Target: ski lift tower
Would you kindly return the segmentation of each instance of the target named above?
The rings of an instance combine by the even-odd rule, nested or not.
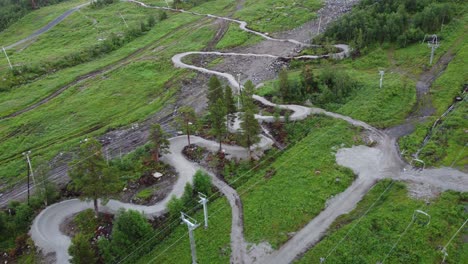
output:
[[[428,47],[432,48],[431,49],[430,64],[431,66],[432,64],[435,51],[440,45],[439,41],[438,40],[437,35],[433,34],[435,35],[432,35],[432,40],[428,41]]]

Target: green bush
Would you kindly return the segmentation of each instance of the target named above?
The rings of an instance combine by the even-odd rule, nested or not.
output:
[[[210,176],[203,172],[199,170],[195,173],[194,178],[194,190],[195,192],[199,192],[205,194],[206,196],[210,196],[212,192],[211,189],[211,180]]]
[[[105,242],[104,238],[98,245],[106,263],[114,263],[118,260],[121,260],[126,257],[125,262],[130,264],[134,259],[147,252],[152,248],[152,243],[146,243],[153,235],[153,229],[145,217],[139,212],[132,210],[126,211],[122,210],[118,212],[113,223],[113,227],[110,242]],[[136,250],[138,254],[134,254],[130,255],[130,253],[135,253]]]
[[[97,263],[97,258],[95,253],[91,245],[90,240],[90,236],[81,233],[77,233],[74,238],[73,236],[72,242],[68,250],[71,257],[70,262],[73,264],[92,264]]]
[[[74,219],[74,223],[77,225],[78,231],[84,235],[93,235],[95,231],[96,231],[98,226],[98,222],[94,212],[92,209],[87,209],[83,211],[77,214],[77,215]]]

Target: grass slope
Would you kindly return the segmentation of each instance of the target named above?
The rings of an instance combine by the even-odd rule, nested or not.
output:
[[[199,263],[228,263],[230,256],[230,245],[231,211],[228,202],[223,198],[208,204],[209,212],[209,229],[203,229],[203,211],[201,210],[194,214],[189,215],[195,219],[202,225],[194,231],[196,243],[197,257]],[[186,225],[182,224],[167,237],[157,245],[151,253],[141,258],[137,263],[191,263],[191,256],[189,239]]]
[[[265,0],[261,1],[253,0],[246,0],[242,9],[237,12],[235,16],[249,23],[250,28],[263,32],[275,32],[290,29],[299,26],[316,17],[315,11],[316,11],[322,6],[321,1],[317,0],[299,0],[295,1],[281,0]]]
[[[305,132],[309,134],[283,153],[269,166],[257,172],[244,184],[237,190],[241,193],[248,191],[242,197],[244,212],[245,235],[247,241],[257,243],[267,240],[275,249],[288,240],[288,233],[299,229],[324,209],[326,200],[346,189],[354,179],[353,172],[337,165],[335,161],[334,149],[359,143],[356,129],[344,122],[322,117],[312,117],[303,123],[294,125],[294,131],[290,131],[291,135],[299,135]],[[265,177],[267,172],[275,171],[272,177]]]
[[[174,69],[170,60],[172,55],[188,50],[201,50],[213,36],[214,31],[208,19],[205,24],[189,25],[201,18],[179,13],[166,20],[141,39],[138,45],[129,45],[101,60],[67,69],[53,76],[48,76],[44,81],[31,84],[30,91],[34,91],[34,87],[42,87],[40,94],[46,94],[50,91],[49,84],[63,84],[71,80],[77,75],[106,64],[134,51],[142,44],[154,42],[139,58],[133,62],[104,75],[100,75],[87,81],[74,86],[50,102],[32,111],[11,119],[0,121],[0,133],[2,153],[0,153],[0,177],[4,183],[13,181],[17,176],[24,176],[20,165],[22,161],[20,153],[26,149],[33,149],[37,156],[41,156],[46,160],[50,160],[58,151],[65,151],[78,142],[82,136],[98,135],[109,129],[125,125],[140,120],[157,111],[172,98],[178,88],[176,80],[182,77],[186,71]],[[220,0],[218,5],[212,9],[207,5],[197,6],[195,10],[208,12],[226,9],[231,3],[225,0]],[[27,89],[19,89],[14,91],[17,99],[21,101],[23,96],[27,94]],[[16,105],[15,99],[2,102],[3,109],[7,109],[9,105]]]
[[[300,123],[290,124],[291,134],[298,142],[271,162],[271,158],[278,154],[270,155],[263,159],[259,170],[249,170],[250,166],[237,166],[228,180],[237,184],[244,182],[237,189],[243,202],[245,234],[247,241],[256,243],[267,241],[276,247],[287,240],[287,233],[295,231],[306,223],[323,209],[327,199],[345,189],[355,177],[352,172],[335,164],[334,155],[332,147],[344,145],[349,146],[358,141],[355,136],[358,131],[344,122],[322,117],[315,117]],[[197,230],[195,234],[197,242],[197,253],[200,263],[227,263],[230,255],[229,241],[230,229],[230,207],[226,202],[217,200],[209,205],[210,225],[207,230]],[[186,227],[181,225],[150,254],[142,258],[139,263],[157,262],[162,263],[182,263],[190,261],[190,253]],[[266,172],[274,169],[276,173],[269,178],[264,177]],[[202,222],[203,213],[199,212],[194,216],[198,221]],[[249,180],[239,180],[239,176]]]
[[[442,259],[441,249],[466,219],[466,213],[464,209],[467,203],[467,194],[463,194],[451,192],[443,192],[441,196],[427,204],[423,201],[409,198],[404,183],[395,183],[379,198],[391,181],[382,181],[371,190],[352,212],[337,219],[327,233],[326,237],[304,255],[297,263],[320,263],[320,258],[330,255],[327,259],[326,263],[375,263],[383,260],[395,243],[396,245],[393,251],[387,258],[385,263],[439,263]],[[452,242],[448,248],[448,263],[462,263],[467,255],[466,247],[463,243],[460,234]],[[430,225],[425,226],[427,219],[420,214],[416,215],[416,220],[408,229],[406,233],[403,232],[412,220],[413,213],[416,209],[421,209],[431,215]],[[376,200],[375,206],[359,221],[361,217]],[[347,234],[349,235],[340,243],[339,243]],[[401,240],[396,244],[401,234]],[[336,251],[330,251],[336,246]]]
[[[57,4],[43,7],[28,14],[16,22],[0,33],[0,45],[7,46],[12,44],[28,36],[40,28],[46,25],[53,20],[62,14],[66,11],[72,8],[80,5],[90,1],[80,0],[70,0]]]

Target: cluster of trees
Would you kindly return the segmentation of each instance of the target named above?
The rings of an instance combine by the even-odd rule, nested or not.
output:
[[[5,0],[0,0],[0,32],[7,28],[7,27],[21,18],[33,10],[44,6],[56,4],[66,0]]]
[[[212,187],[211,180],[210,176],[205,173],[201,171],[197,171],[194,176],[193,180],[193,184],[187,183],[185,187],[183,196],[180,198],[173,196],[169,202],[167,208],[169,212],[169,218],[174,219],[180,218],[180,212],[186,212],[193,208],[197,205],[198,197],[198,193],[202,193],[207,196],[211,196],[212,192]]]
[[[112,223],[112,231],[109,238],[104,237],[96,238],[96,232],[103,221],[94,217],[92,210],[85,210],[77,215],[74,220],[78,232],[72,239],[72,243],[68,250],[71,257],[70,262],[76,264],[114,263],[119,260],[123,261],[125,258],[125,263],[130,263],[135,260],[143,254],[149,252],[153,246],[155,241],[150,243],[146,243],[154,234],[153,228],[147,220],[141,213],[131,210],[126,211],[122,210],[117,213]],[[137,254],[130,254],[137,250]]]
[[[173,220],[180,218],[180,212],[189,210],[197,204],[198,192],[211,196],[212,192],[211,178],[206,174],[198,170],[194,177],[194,185],[187,184],[183,196],[180,198],[173,197],[168,204],[169,214],[169,221],[173,224],[165,228],[165,232],[155,232],[153,228],[144,215],[136,211],[130,210],[126,211],[122,210],[117,213],[112,223],[112,230],[109,237],[103,236],[97,239],[97,233],[99,224],[103,219],[97,218],[92,210],[86,210],[78,214],[74,220],[78,233],[73,237],[71,245],[68,250],[71,257],[70,262],[76,264],[113,263],[119,262],[128,263],[134,263],[141,255],[149,252],[160,239],[179,224]]]
[[[361,49],[373,43],[392,42],[396,42],[403,47],[409,44],[422,40],[426,34],[433,34],[439,31],[443,24],[447,24],[455,16],[456,12],[457,3],[462,1],[450,0],[383,0],[379,1],[369,0],[362,0],[354,10],[331,25],[324,34],[325,37],[334,39],[348,43],[352,43],[355,48]]]
[[[119,166],[112,166],[104,157],[101,143],[93,138],[84,140],[77,154],[70,164],[70,168],[69,175],[72,180],[70,188],[80,193],[81,200],[93,200],[96,217],[99,217],[99,198],[103,204],[108,200],[110,196],[118,192],[122,189],[124,179],[120,179]],[[152,170],[159,169],[162,165],[160,161],[160,156],[165,153],[168,153],[169,146],[168,135],[158,123],[151,126],[149,138],[150,142],[143,150],[151,154],[148,160],[144,154],[138,155],[141,159],[142,165]],[[122,163],[123,170],[128,168]]]
[[[139,26],[133,26],[125,30],[125,32],[120,36],[114,33],[111,34],[108,38],[101,42],[83,50],[74,52],[61,58],[59,58],[53,61],[45,62],[35,65],[29,65],[15,66],[12,70],[7,72],[2,76],[3,80],[0,84],[0,92],[9,90],[16,86],[23,84],[40,76],[61,69],[74,66],[94,60],[119,48],[144,34],[157,24],[154,16],[149,16],[146,22],[141,21]],[[159,17],[159,21],[166,18],[165,11],[160,11]]]
[[[292,102],[301,103],[308,100],[319,106],[326,106],[331,107],[345,103],[353,92],[358,86],[357,82],[352,79],[345,71],[329,68],[325,68],[319,76],[315,76],[310,66],[306,64],[302,71],[299,80],[289,80],[288,73],[284,68],[279,74],[278,92],[277,92],[276,96],[280,96],[283,102]]]
[[[223,87],[219,80],[216,76],[210,77],[208,93],[208,118],[211,129],[211,134],[216,138],[219,143],[219,151],[222,151],[222,140],[227,134],[229,126],[232,125],[236,118],[235,114],[238,110],[235,104],[234,98],[232,90],[229,86]],[[242,101],[242,107],[240,115],[241,122],[242,136],[245,146],[250,149],[253,144],[257,143],[259,139],[258,135],[260,127],[254,116],[258,111],[252,97],[254,93],[254,84],[249,80],[245,84],[241,97]]]

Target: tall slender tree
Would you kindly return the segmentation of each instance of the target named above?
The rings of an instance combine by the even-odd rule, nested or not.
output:
[[[289,89],[290,91],[288,74],[285,68],[284,68],[280,71],[279,76],[279,88],[280,96],[282,97],[283,101],[287,99],[289,95]]]
[[[232,89],[228,86],[226,86],[224,94],[225,95],[225,99],[226,111],[227,117],[226,115],[227,123],[228,127],[234,123],[235,118],[235,114],[237,110],[234,100]]]
[[[243,95],[243,112],[241,115],[241,125],[243,137],[246,145],[249,151],[249,155],[251,156],[251,146],[259,141],[259,135],[260,126],[258,122],[255,118],[255,115],[258,111],[257,107],[254,102],[252,97],[254,93],[254,85],[250,80],[246,82]]]
[[[71,169],[70,169],[69,174],[72,181],[72,188],[81,193],[80,199],[93,200],[95,212],[97,217],[99,212],[98,205],[98,199],[100,199],[104,202],[106,202],[110,194],[114,193],[120,189],[120,182],[117,174],[112,172],[110,168],[106,164],[106,162],[102,154],[102,146],[96,139],[92,138],[82,143],[77,157],[70,164]]]
[[[151,151],[152,158],[155,163],[158,163],[160,154],[167,153],[169,146],[168,136],[159,124],[153,124],[150,131]]]
[[[209,107],[215,105],[218,99],[224,99],[224,93],[222,85],[218,78],[216,76],[212,76],[209,81],[208,88],[208,92],[207,96],[208,100],[208,105]]]
[[[178,126],[185,131],[187,135],[188,145],[191,145],[190,138],[191,133],[195,131],[196,131],[196,127],[197,119],[195,112],[193,108],[188,106],[184,106],[179,109],[179,115],[176,120],[177,120]]]
[[[223,150],[222,149],[222,139],[224,136],[226,132],[226,108],[222,97],[217,100],[215,104],[210,107],[210,110],[209,119],[211,123],[211,134],[216,137],[219,143],[219,151]]]

